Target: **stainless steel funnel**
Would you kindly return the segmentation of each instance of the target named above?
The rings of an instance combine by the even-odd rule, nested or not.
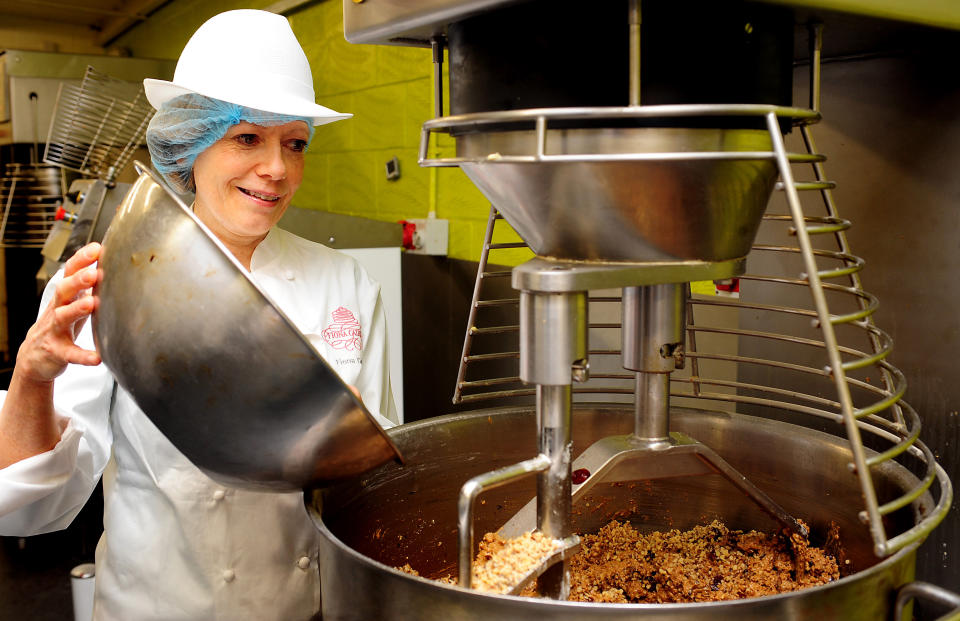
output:
[[[748,254],[778,174],[773,159],[750,159],[751,154],[771,151],[770,135],[764,130],[655,128],[550,129],[546,136],[546,157],[536,161],[519,161],[524,155],[537,153],[537,132],[531,130],[466,133],[457,136],[457,152],[461,168],[539,256],[561,259],[640,262],[685,260],[724,261]]]
[[[141,165],[141,175],[122,202],[104,238],[100,264],[104,276],[94,292],[101,299],[92,319],[96,345],[105,363],[160,431],[198,467],[216,480],[234,486],[281,491],[297,489],[354,475],[400,456],[395,447],[371,415],[301,333],[253,281],[239,263],[178,198]]]

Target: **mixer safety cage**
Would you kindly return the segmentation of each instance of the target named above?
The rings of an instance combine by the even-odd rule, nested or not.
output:
[[[811,100],[808,109],[792,106],[793,11],[759,2],[695,3],[693,16],[676,3],[631,0],[584,11],[573,2],[446,2],[432,14],[405,15],[344,2],[348,40],[433,46],[436,118],[423,123],[418,161],[425,167],[459,167],[492,203],[454,395],[456,404],[515,398],[519,404],[422,421],[389,432],[408,465],[391,465],[304,498],[322,536],[321,568],[337,566],[323,581],[324,618],[565,619],[901,619],[915,596],[960,608],[956,596],[936,586],[912,583],[916,549],[947,514],[952,501],[952,483],[920,437],[920,416],[905,400],[905,375],[888,361],[893,339],[872,321],[879,302],[859,282],[864,261],[851,253],[845,232],[852,224],[840,217],[810,127],[819,121],[820,26],[811,26]],[[832,527],[841,535],[840,578],[819,586],[755,598],[696,603],[614,604],[571,602],[569,564],[583,533],[592,533],[616,516],[646,531],[690,528],[710,517],[746,529],[783,530],[821,544]],[[473,591],[477,532],[497,532],[506,538],[537,530],[558,545],[503,594]],[[705,50],[659,53],[675,35],[674,50],[697,47],[704,36],[726,71],[719,79],[709,61],[690,71],[684,60]],[[740,279],[740,297],[693,296],[690,282]],[[526,245],[535,257],[507,272],[491,268],[497,250]],[[509,276],[515,296],[484,298],[485,283]],[[485,336],[515,336],[515,350],[483,350]],[[494,229],[507,222],[524,244],[494,244]],[[444,48],[449,56],[450,115],[442,116]],[[355,602],[356,585],[384,594],[378,602]],[[452,136],[456,153],[437,149],[434,135]],[[691,33],[664,30],[682,16]],[[803,151],[787,149],[788,135],[800,135]],[[535,583],[538,599],[512,595]],[[589,71],[581,71],[576,54],[590,56]],[[426,579],[456,575],[457,585]],[[390,502],[389,516],[370,509]]]

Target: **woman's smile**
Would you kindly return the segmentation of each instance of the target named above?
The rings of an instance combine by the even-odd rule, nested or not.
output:
[[[277,202],[281,197],[277,194],[269,192],[253,190],[242,187],[237,187],[240,191],[249,196],[260,201],[267,202],[272,204]]]

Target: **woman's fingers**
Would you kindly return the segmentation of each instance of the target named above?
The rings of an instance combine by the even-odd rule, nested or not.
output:
[[[64,359],[67,363],[84,365],[89,366],[94,366],[100,364],[101,360],[100,356],[96,351],[86,350],[76,345],[70,345],[63,354]]]
[[[96,299],[92,296],[84,296],[68,304],[56,307],[54,310],[54,321],[56,326],[63,330],[70,330],[72,335],[74,324],[84,319],[92,313],[96,307]]]
[[[65,264],[64,278],[57,284],[54,303],[59,307],[71,303],[84,292],[95,285],[99,277],[98,269],[94,264],[99,259],[101,247],[99,243],[91,243],[77,251]]]
[[[97,268],[93,266],[88,266],[63,279],[56,285],[55,298],[54,302],[58,306],[70,304],[75,300],[85,291],[91,288],[96,282],[99,277]]]
[[[101,250],[101,244],[94,242],[79,249],[65,264],[65,276],[69,277],[85,267],[89,266],[98,260]]]

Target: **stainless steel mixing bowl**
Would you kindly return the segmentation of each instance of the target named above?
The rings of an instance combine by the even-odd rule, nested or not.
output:
[[[881,560],[875,557],[869,532],[856,516],[862,505],[857,479],[849,471],[850,449],[845,439],[791,424],[736,414],[674,408],[672,429],[685,432],[707,444],[794,515],[810,523],[814,543],[836,522],[847,554],[849,575],[829,584],[780,595],[721,602],[682,604],[595,604],[485,594],[403,573],[394,568],[408,563],[425,576],[456,575],[457,543],[457,502],[460,487],[469,477],[534,456],[537,447],[535,414],[529,409],[513,408],[446,416],[394,428],[389,433],[406,456],[403,468],[386,465],[364,475],[306,495],[307,507],[322,536],[320,561],[324,621],[360,620],[403,621],[430,619],[457,621],[493,619],[515,621],[655,620],[874,621],[891,618],[897,589],[913,579],[918,541]],[[778,525],[717,474],[633,483],[598,484],[574,511],[574,528],[590,533],[614,517],[631,520],[642,531],[685,528],[719,516],[732,528],[778,529]],[[601,437],[632,432],[632,410],[610,406],[577,409],[573,416],[574,456]],[[536,492],[534,477],[485,492],[477,503],[476,532],[496,530]],[[876,473],[875,479],[881,500],[918,484],[913,474],[897,463],[887,462]],[[929,492],[889,517],[892,530],[915,523],[934,506]]]
[[[396,448],[368,411],[308,341],[250,277],[244,268],[175,195],[141,165],[141,175],[121,204],[105,236],[100,261],[103,277],[95,292],[101,300],[92,320],[96,345],[106,365],[161,432],[196,465],[214,479],[233,486],[286,491],[354,475],[400,456]]]

